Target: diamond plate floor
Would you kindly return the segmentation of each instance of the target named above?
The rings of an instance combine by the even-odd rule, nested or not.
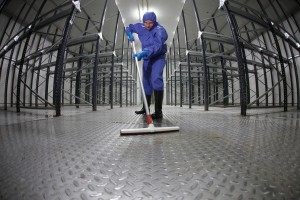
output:
[[[207,113],[201,108],[189,108],[170,107],[164,106],[165,118],[160,122],[155,122],[155,126],[180,126],[180,132],[134,136],[120,136],[120,129],[146,126],[142,116],[134,115],[134,107],[126,108],[102,109],[96,112],[86,110],[70,111],[65,110],[62,117],[54,118],[43,111],[32,114],[0,111],[0,200],[63,200],[68,199],[77,200],[138,199],[215,200],[242,200],[246,199],[267,200],[272,199],[300,200],[300,112],[294,109],[283,113],[282,109],[256,110],[249,110],[248,116],[242,117],[238,108],[213,108]]]

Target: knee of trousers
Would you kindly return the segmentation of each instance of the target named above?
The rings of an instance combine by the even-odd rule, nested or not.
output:
[[[147,95],[152,95],[153,91],[153,89],[151,85],[149,84],[143,84],[145,93]]]
[[[157,77],[153,79],[152,84],[153,90],[161,91],[164,90],[164,85],[163,78],[161,77]]]

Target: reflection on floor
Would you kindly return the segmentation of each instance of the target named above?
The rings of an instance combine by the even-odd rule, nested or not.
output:
[[[216,199],[224,200],[230,199],[300,199],[300,111],[291,108],[288,112],[282,112],[283,108],[273,109],[257,109],[249,110],[246,117],[240,116],[240,108],[211,108],[207,113],[200,107],[190,109],[176,107],[164,106],[164,118],[161,122],[155,121],[155,126],[180,126],[180,132],[172,133],[142,135],[136,136],[120,136],[121,129],[147,126],[144,117],[135,115],[133,111],[138,107],[108,109],[102,107],[96,112],[92,112],[90,108],[73,109],[65,108],[61,117],[53,117],[53,111],[22,110],[19,114],[14,111],[0,112],[0,199],[6,200],[77,199],[83,200],[92,199]]]

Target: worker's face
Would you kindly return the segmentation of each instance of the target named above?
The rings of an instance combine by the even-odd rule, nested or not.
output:
[[[153,26],[154,24],[155,23],[149,20],[146,20],[144,23],[145,28],[148,30],[150,30]]]

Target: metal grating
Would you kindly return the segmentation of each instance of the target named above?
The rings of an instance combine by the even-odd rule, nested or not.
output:
[[[207,113],[201,108],[181,108],[164,106],[165,117],[160,123],[156,122],[156,126],[178,125],[181,129],[179,133],[171,133],[121,137],[119,133],[120,129],[146,126],[143,117],[135,115],[132,108],[125,108],[105,109],[95,112],[72,111],[62,117],[27,120],[17,120],[25,117],[16,113],[9,113],[10,117],[15,123],[0,124],[0,199],[7,200],[34,200],[49,199],[53,200],[74,199],[82,200],[95,199],[216,199],[224,200],[242,199],[300,199],[300,115],[299,111],[278,112],[268,113],[259,112],[256,114],[252,109],[250,116],[241,117],[239,108],[213,108]],[[5,113],[0,111],[2,117]],[[63,113],[68,113],[66,109]]]

